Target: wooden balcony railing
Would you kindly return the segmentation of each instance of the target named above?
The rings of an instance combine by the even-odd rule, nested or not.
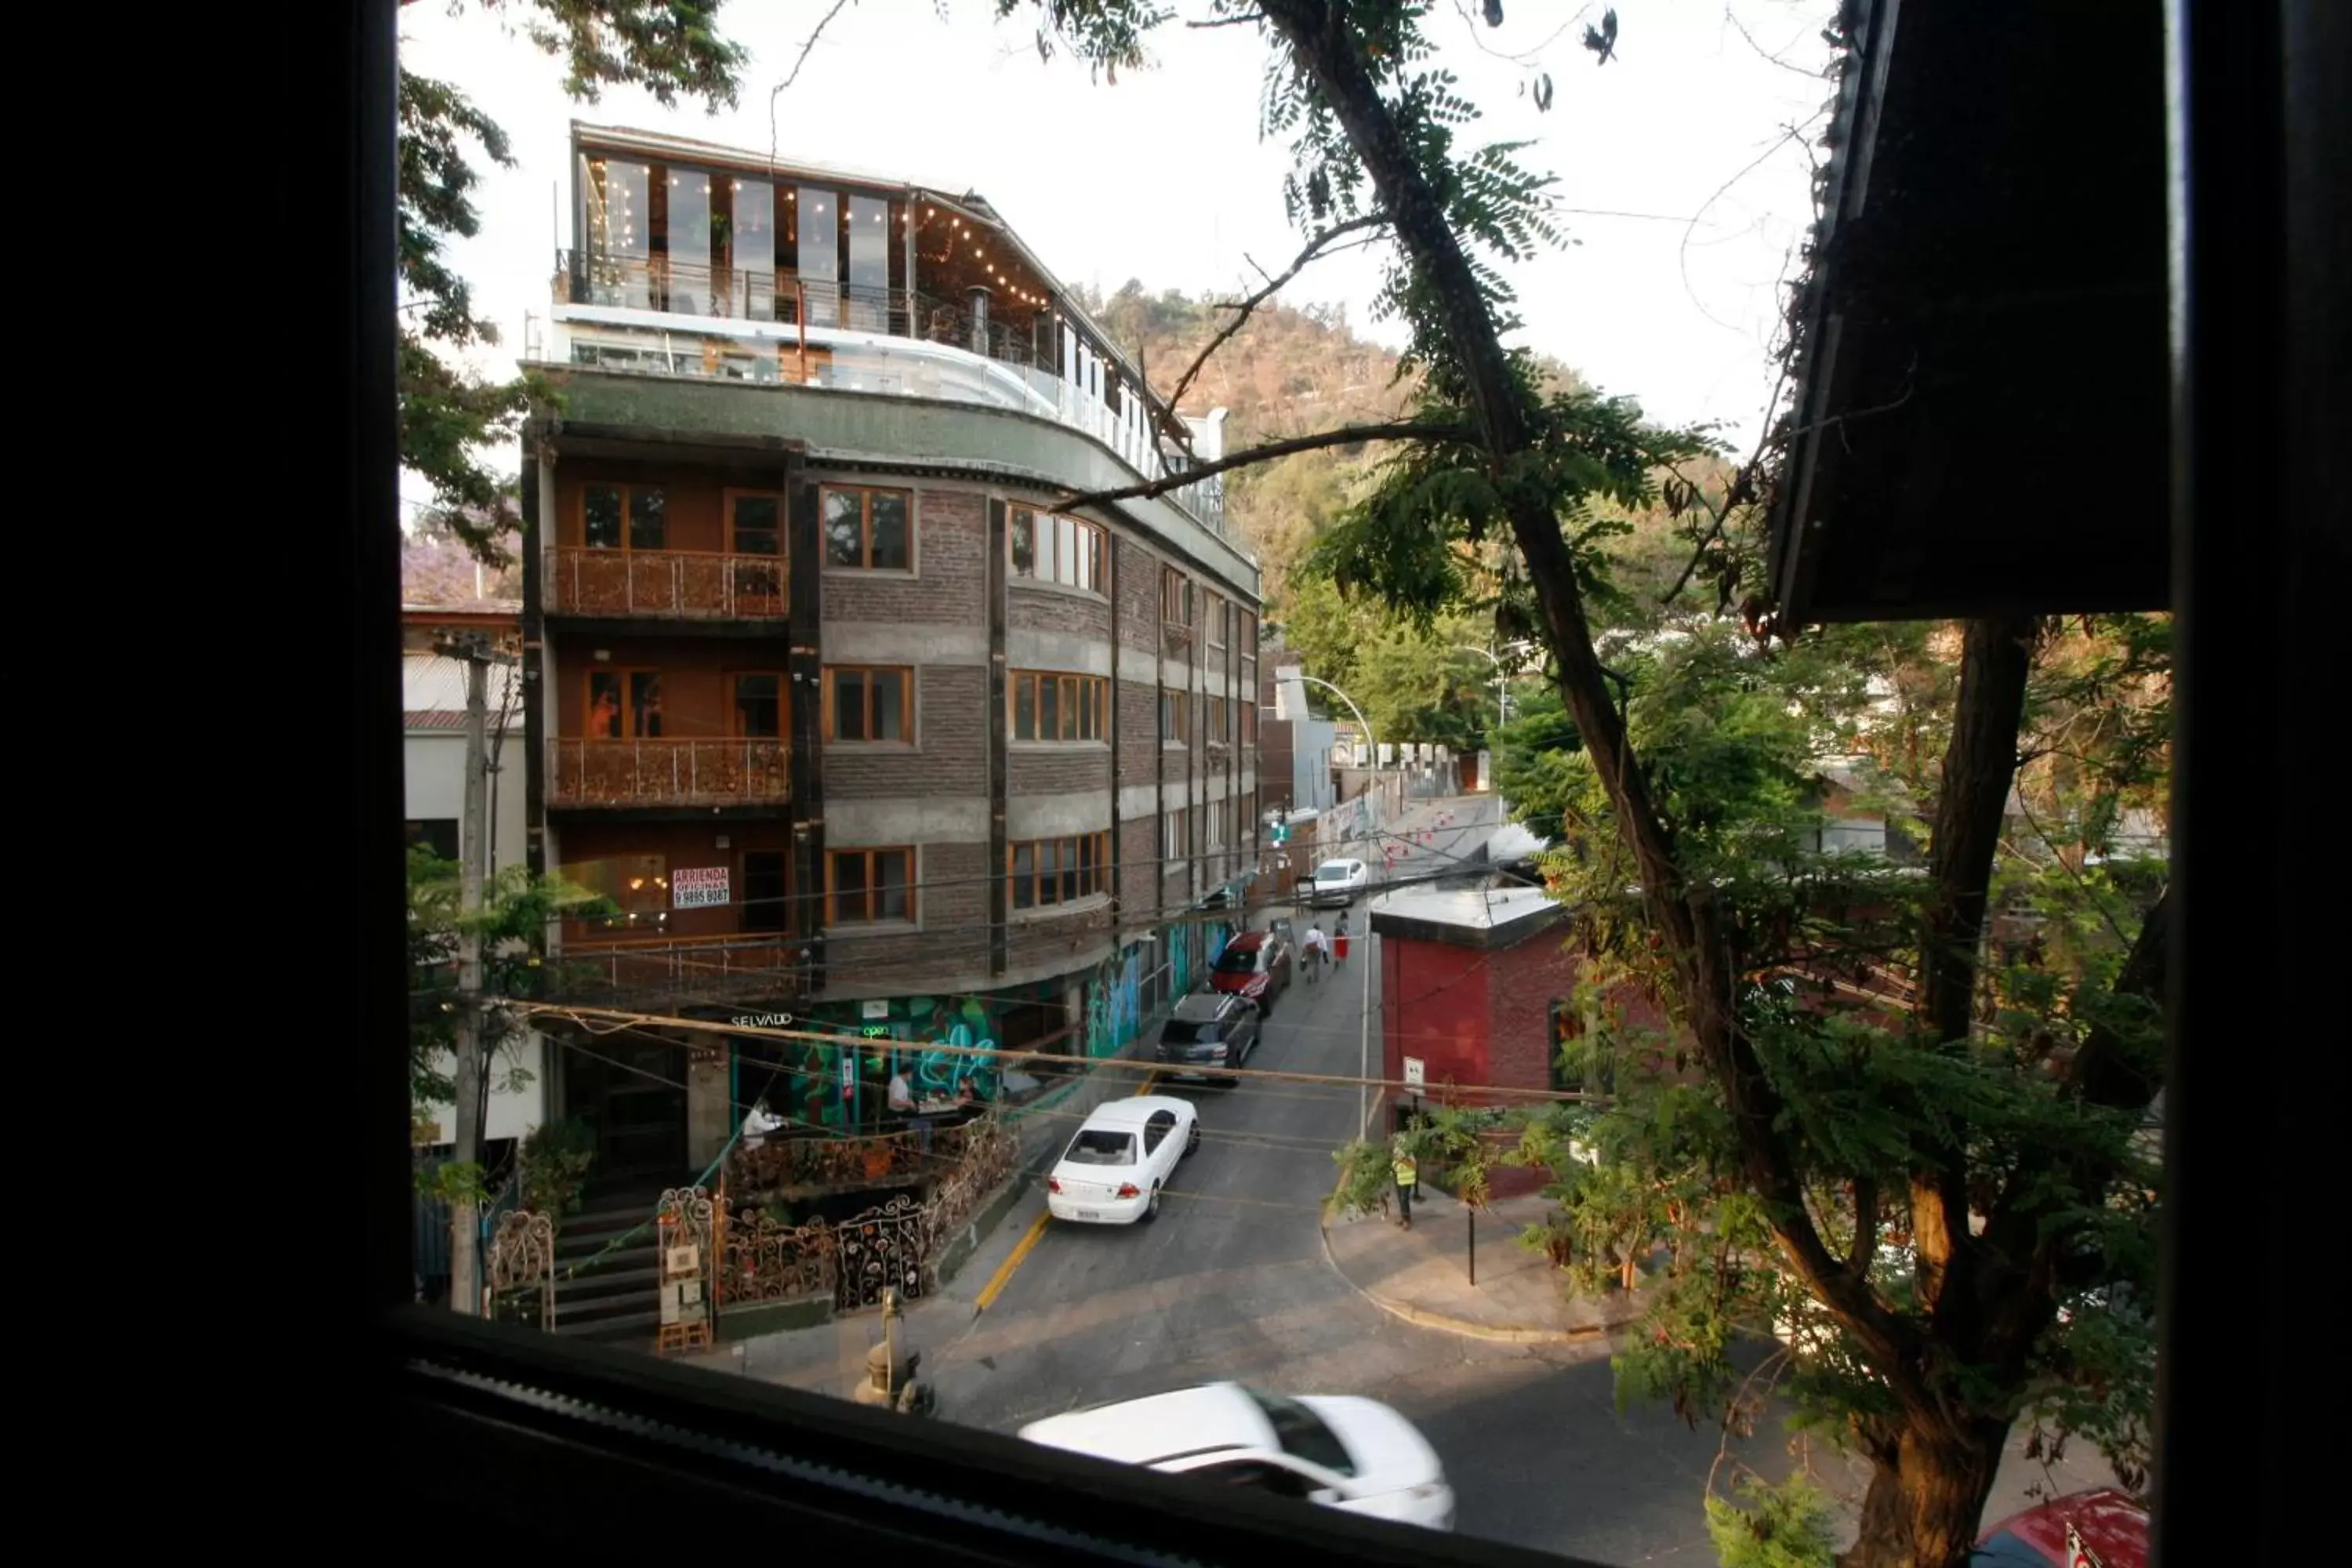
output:
[[[760,988],[763,995],[798,995],[801,941],[778,932],[742,932],[704,937],[604,938],[584,934],[567,937],[553,967],[563,991],[602,986],[627,992],[681,986],[707,988],[718,981],[738,978],[773,982]]]
[[[777,555],[561,547],[551,552],[546,607],[558,614],[732,619],[782,618],[787,615],[784,560]]]
[[[782,803],[790,799],[786,742],[769,738],[711,740],[557,740],[550,742],[547,799],[553,805],[627,807],[673,805],[712,805]]]

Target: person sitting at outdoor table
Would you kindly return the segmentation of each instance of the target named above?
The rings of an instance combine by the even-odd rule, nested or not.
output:
[[[786,1126],[785,1119],[770,1111],[764,1098],[751,1108],[741,1125],[742,1145],[748,1149],[756,1149],[763,1146],[765,1136]]]

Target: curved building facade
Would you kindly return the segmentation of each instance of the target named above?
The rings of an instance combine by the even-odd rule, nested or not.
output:
[[[721,1144],[745,1102],[762,1094],[793,1117],[843,1126],[869,1122],[877,1068],[909,1067],[920,1092],[1005,1091],[969,1058],[899,1061],[890,1042],[955,1039],[1081,1058],[1114,1052],[1196,978],[1220,935],[1202,908],[1238,904],[1257,860],[1257,565],[1225,531],[1218,481],[1181,477],[1219,452],[1220,416],[1187,420],[1170,411],[983,201],[640,134],[577,126],[573,246],[557,259],[554,306],[530,354],[552,392],[524,437],[528,830],[533,864],[604,895],[614,915],[563,926],[552,991],[711,1023],[679,1093],[656,1084],[656,1039],[566,1056],[566,1105],[599,1124],[607,1168],[676,1169]],[[727,1045],[730,1020],[786,1018],[865,1045],[826,1052]],[[1072,497],[1178,480],[1150,499],[1073,505]]]

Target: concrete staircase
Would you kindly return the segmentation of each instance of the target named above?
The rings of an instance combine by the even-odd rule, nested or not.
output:
[[[557,1240],[553,1329],[557,1333],[592,1341],[652,1343],[659,1324],[658,1286],[660,1275],[657,1226],[654,1222],[660,1194],[669,1183],[635,1182],[591,1192],[580,1212],[566,1216]]]

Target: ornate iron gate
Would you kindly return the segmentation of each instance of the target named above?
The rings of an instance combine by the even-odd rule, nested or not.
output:
[[[839,1223],[835,1228],[836,1263],[835,1288],[836,1310],[853,1310],[879,1303],[886,1289],[895,1289],[902,1300],[911,1300],[925,1295],[925,1209],[902,1194],[882,1205]]]

